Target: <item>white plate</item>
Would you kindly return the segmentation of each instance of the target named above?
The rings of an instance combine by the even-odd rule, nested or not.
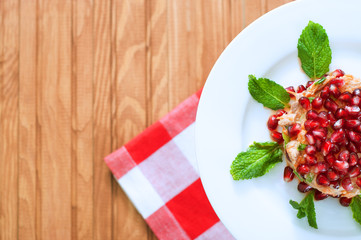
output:
[[[302,0],[287,4],[268,13],[257,20],[239,34],[224,51],[211,71],[204,88],[198,110],[196,124],[196,149],[201,179],[208,197],[219,218],[237,239],[310,239],[361,239],[361,227],[353,220],[350,208],[341,207],[337,199],[330,198],[315,203],[319,230],[309,227],[306,218],[300,220],[296,218],[296,211],[288,203],[290,199],[299,201],[305,196],[296,190],[297,182],[285,183],[282,176],[285,163],[279,164],[263,177],[244,181],[234,181],[229,172],[232,161],[239,152],[245,150],[254,141],[265,141],[270,140],[266,124],[270,112],[252,99],[247,89],[248,75],[253,73],[258,77],[267,77],[281,84],[285,87],[307,82],[308,78],[301,70],[297,55],[297,42],[303,28],[307,25],[309,20],[319,23],[325,28],[329,37],[333,57],[330,69],[340,68],[354,76],[361,77],[361,0]]]

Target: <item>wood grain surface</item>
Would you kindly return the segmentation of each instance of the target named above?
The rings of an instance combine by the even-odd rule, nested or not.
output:
[[[168,112],[183,100],[202,87],[214,63],[227,44],[245,27],[263,14],[292,0],[0,0],[0,240],[27,239],[157,239],[112,176],[102,159],[107,155],[124,144]]]

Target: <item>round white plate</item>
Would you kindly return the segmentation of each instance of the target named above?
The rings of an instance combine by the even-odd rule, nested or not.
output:
[[[297,55],[297,42],[303,28],[307,25],[309,20],[319,23],[325,28],[329,37],[333,57],[330,69],[340,68],[357,77],[361,77],[361,0],[301,0],[287,4],[268,13],[257,20],[239,34],[224,51],[211,71],[204,88],[199,105],[196,123],[196,150],[201,179],[208,197],[215,211],[224,224],[237,239],[319,239],[361,239],[361,227],[353,220],[351,210],[340,205],[337,199],[330,198],[315,203],[317,218],[318,230],[309,227],[306,218],[300,220],[296,218],[297,211],[290,206],[289,199],[301,201],[305,195],[298,192],[296,180],[290,183],[283,182],[283,170],[286,163],[280,163],[265,176],[251,180],[234,181],[229,172],[231,163],[238,153],[245,150],[254,141],[262,142],[270,140],[266,124],[270,112],[250,97],[247,86],[249,74],[254,74],[258,77],[267,77],[279,83],[285,87],[293,85],[306,84],[309,78],[302,72]]]

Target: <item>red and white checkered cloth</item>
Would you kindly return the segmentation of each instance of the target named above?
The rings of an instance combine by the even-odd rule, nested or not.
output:
[[[180,239],[234,239],[228,231],[220,221],[213,210],[206,196],[199,177],[196,160],[194,134],[196,113],[201,90],[187,99],[168,114],[125,145],[105,158],[106,163],[119,183],[135,206],[159,239],[171,240]]]

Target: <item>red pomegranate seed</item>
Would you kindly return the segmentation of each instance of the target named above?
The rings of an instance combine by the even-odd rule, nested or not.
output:
[[[318,121],[312,120],[307,120],[306,122],[305,120],[304,126],[307,131],[318,128],[320,127],[320,123]]]
[[[332,166],[333,166],[333,165],[336,160],[335,156],[331,154],[328,155],[324,157],[324,158],[327,163]]]
[[[313,136],[311,134],[307,133],[305,136],[305,137],[307,141],[310,145],[314,145],[315,144],[315,140]]]
[[[322,111],[318,114],[318,118],[317,119],[320,123],[322,127],[326,128],[330,125],[330,121],[328,120],[329,116],[329,114],[327,112],[323,111]]]
[[[316,139],[325,140],[327,136],[327,129],[323,128],[316,128],[318,129],[314,129],[312,132],[313,135]]]
[[[324,103],[324,107],[328,110],[332,112],[335,112],[338,108],[337,102],[336,104],[332,99],[328,98],[327,98]]]
[[[311,166],[315,165],[317,162],[317,157],[316,157],[313,155],[307,155],[306,153],[305,159],[306,163]]]
[[[331,149],[331,146],[332,144],[330,140],[326,140],[322,145],[321,150],[322,154],[324,155],[322,156],[326,156],[330,153]]]
[[[354,96],[351,100],[351,105],[360,105],[361,99],[359,96]]]
[[[330,182],[327,177],[323,174],[319,174],[316,179],[317,184],[324,186],[329,186],[330,184]]]
[[[357,127],[354,129],[354,130],[358,132],[361,132],[361,125]]]
[[[337,130],[343,128],[344,124],[345,126],[345,121],[344,119],[340,119],[338,120],[334,123],[332,127],[333,127],[334,130]]]
[[[345,133],[343,129],[339,129],[332,133],[330,139],[332,143],[340,143],[344,141],[346,136],[345,137]]]
[[[301,93],[306,90],[305,86],[301,85],[300,84],[297,88],[297,93]]]
[[[337,120],[332,112],[328,112],[327,114],[327,118],[331,125],[333,125]]]
[[[327,178],[331,181],[335,181],[339,179],[339,176],[334,170],[330,169],[327,173]]]
[[[346,91],[347,92],[344,92],[340,95],[338,99],[341,101],[348,103],[350,102],[352,98],[352,94]]]
[[[311,145],[307,145],[305,149],[306,154],[311,155],[317,154],[316,153],[316,147]]]
[[[355,144],[351,142],[349,142],[347,146],[346,146],[349,151],[352,152],[357,152],[358,150]]]
[[[284,181],[289,182],[291,182],[294,178],[294,173],[292,168],[288,166],[286,168],[285,166],[284,173]]]
[[[290,86],[284,89],[289,92],[294,92],[295,94],[295,90],[293,86]],[[296,97],[293,95],[294,94],[289,93],[289,96],[292,98]]]
[[[335,113],[335,117],[338,119],[345,118],[348,116],[348,112],[344,109],[342,108],[338,108],[340,109],[337,109]]]
[[[339,160],[344,161],[348,161],[350,156],[350,152],[347,150],[343,150],[339,155],[339,157],[338,155]]]
[[[339,199],[340,204],[345,207],[348,207],[350,204],[352,200],[352,198],[342,197]]]
[[[346,120],[345,125],[346,128],[355,128],[361,125],[361,121],[359,120]]]
[[[283,109],[279,110],[277,110],[275,115],[278,117],[280,117],[286,113],[288,113]]]
[[[340,78],[336,78],[332,80],[328,83],[331,84],[337,85],[335,86],[339,88],[342,87],[344,84],[344,80]]]
[[[317,190],[315,192],[314,199],[317,201],[319,201],[327,198],[328,196],[328,195]]]
[[[310,172],[310,167],[306,164],[302,164],[297,167],[297,172],[301,174],[302,175],[304,175]]]
[[[298,185],[298,191],[304,193],[309,191],[313,188],[304,182],[300,182]]]
[[[317,110],[321,108],[323,104],[323,99],[321,97],[318,97],[314,98],[311,104],[313,109],[317,109]]]
[[[271,130],[271,131],[276,129],[278,125],[279,119],[278,120],[276,115],[271,115],[268,120],[267,125],[269,130]]]
[[[361,189],[361,177],[360,177],[356,179],[356,183]]]
[[[335,160],[333,164],[333,168],[338,171],[340,172],[344,172],[348,170],[349,166],[348,162],[337,160]]]
[[[272,131],[271,134],[271,138],[275,141],[280,144],[280,142],[281,144],[284,140],[281,133],[276,131]]]
[[[357,153],[353,152],[350,154],[349,162],[348,160],[349,166],[353,166],[357,165],[357,164],[359,160]]]
[[[317,112],[313,110],[309,110],[306,114],[306,119],[309,120],[317,120],[318,118],[318,114]]]
[[[361,134],[353,131],[348,131],[348,136],[350,140],[356,143],[360,143],[361,139]]]
[[[332,143],[331,146],[331,152],[334,153],[338,153],[340,150],[339,146],[336,144]]]
[[[361,171],[360,173],[360,166],[357,165],[352,167],[349,169],[349,174],[350,178],[356,177],[360,175]]]
[[[336,98],[337,98],[341,95],[340,91],[335,84],[330,84],[330,94]]]
[[[349,192],[350,191],[352,191],[354,187],[353,188],[352,182],[350,178],[351,177],[346,177],[341,180],[341,185],[345,190]]]
[[[288,127],[289,136],[292,137],[298,135],[301,130],[301,125],[297,123],[295,124],[294,124]]]
[[[330,186],[334,188],[335,189],[339,189],[340,186],[339,181],[331,181],[330,184]]]
[[[315,82],[313,81],[308,81],[306,85],[306,88],[308,88]]]
[[[322,143],[323,143],[322,140],[318,139],[317,138],[315,142],[317,142],[315,144],[317,151],[321,151]]]
[[[355,96],[357,96],[361,97],[361,89],[357,88],[359,89],[355,89],[352,94]]]
[[[330,89],[329,86],[325,86],[321,91],[320,93],[320,97],[324,99],[328,98],[330,93]]]
[[[345,106],[345,110],[347,111],[350,116],[355,117],[360,113],[360,107],[358,106]]]
[[[343,75],[346,73],[343,73],[345,72],[340,69],[336,69],[336,70],[332,72],[332,76],[339,77],[345,76]]]
[[[305,109],[307,110],[310,109],[310,104],[311,106],[310,100],[306,97],[301,97],[299,100],[299,104]]]
[[[314,173],[322,173],[327,171],[328,167],[327,163],[325,162],[319,162],[312,168],[314,169],[312,169]]]

